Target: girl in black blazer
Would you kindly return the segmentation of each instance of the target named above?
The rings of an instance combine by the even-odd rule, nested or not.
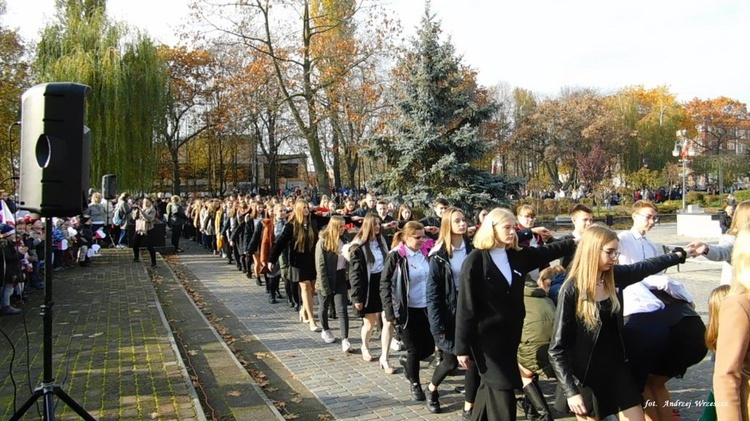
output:
[[[430,412],[437,413],[441,411],[437,388],[449,373],[457,368],[458,362],[455,352],[455,323],[457,304],[458,288],[462,264],[473,248],[466,237],[468,226],[464,213],[456,207],[450,207],[444,211],[438,239],[429,256],[430,277],[427,286],[427,307],[430,329],[436,345],[443,353],[442,362],[436,367],[427,391],[427,405]],[[466,370],[464,414],[470,414],[479,384],[479,376],[474,365],[472,370]]]
[[[467,257],[461,270],[456,321],[456,344],[455,349],[460,365],[465,368],[476,362],[482,381],[472,413],[472,420],[516,420],[515,389],[521,389],[522,384],[518,367],[517,356],[525,314],[523,297],[524,277],[530,271],[573,251],[575,247],[574,240],[558,241],[535,248],[519,247],[515,229],[517,219],[508,209],[495,208],[489,213],[474,237],[474,249]]]
[[[622,289],[668,267],[685,261],[685,252],[680,249],[673,253],[653,258],[631,265],[617,265],[619,241],[615,232],[605,226],[594,224],[584,232],[570,268],[567,278],[560,291],[557,309],[549,351],[550,360],[569,407],[579,420],[602,419],[617,413],[619,419],[643,420],[642,393],[629,367],[623,336]]]

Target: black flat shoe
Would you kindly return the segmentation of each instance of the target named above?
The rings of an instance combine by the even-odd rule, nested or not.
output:
[[[439,395],[437,389],[434,391],[429,391],[428,387],[427,396],[427,404],[428,410],[432,413],[440,413],[441,409],[439,399]]]
[[[419,383],[412,383],[411,388],[411,394],[412,400],[417,401],[425,401],[426,398],[424,393]]]
[[[465,410],[462,410],[462,418],[466,420],[470,420],[471,419],[472,411],[471,409],[467,410],[463,409]]]

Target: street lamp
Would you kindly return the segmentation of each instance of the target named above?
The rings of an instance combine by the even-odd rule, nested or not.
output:
[[[681,157],[682,169],[682,211],[685,212],[686,208],[686,188],[687,164],[689,161],[688,157],[695,157],[695,149],[691,146],[691,141],[687,136],[687,130],[678,130],[676,133],[678,139],[675,143],[674,149],[671,154],[675,157]]]

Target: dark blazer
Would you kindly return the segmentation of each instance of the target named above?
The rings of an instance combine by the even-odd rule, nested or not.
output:
[[[368,306],[370,289],[370,266],[367,261],[366,256],[366,249],[372,252],[369,248],[369,242],[361,243],[352,241],[343,253],[349,263],[348,268],[349,280],[351,284],[351,299],[353,303],[361,303],[366,307]],[[384,263],[388,250],[384,239],[382,235],[378,237],[379,247]]]
[[[583,324],[578,322],[576,311],[578,292],[575,287],[574,279],[566,281],[560,291],[549,351],[550,361],[563,391],[568,398],[580,393],[577,386],[586,384],[589,375],[588,370],[591,356],[596,344],[599,333],[599,329],[593,332],[587,330]],[[617,314],[618,332],[626,362],[628,358],[622,334],[623,328],[623,314],[622,307],[623,299],[622,290],[629,285],[636,283],[671,266],[685,262],[685,257],[680,258],[677,254],[672,253],[648,259],[631,265],[617,265],[613,267],[615,284],[618,288],[617,297],[621,304],[620,310]]]
[[[309,254],[310,260],[314,261],[315,244],[317,244],[318,232],[314,225],[312,223],[314,239],[312,247],[303,251],[298,251],[293,243],[294,239],[294,223],[290,221],[286,223],[282,232],[276,240],[275,240],[269,261],[271,263],[276,263],[281,255],[288,247],[289,259],[289,265],[293,267],[299,267],[300,255],[305,254],[305,255]]]
[[[444,246],[437,250],[433,249],[429,257],[430,275],[426,291],[428,316],[431,332],[435,338],[436,345],[443,351],[453,354],[455,343],[455,322],[457,307],[458,292],[455,287],[453,272],[450,265],[450,259]],[[470,241],[465,240],[465,244],[467,255],[474,249]]]
[[[536,268],[542,263],[551,261],[571,252],[576,247],[573,239],[547,244],[537,248],[508,249],[507,253],[512,273],[512,279],[510,285],[492,260],[489,250],[473,250],[467,257],[463,264],[459,289],[456,322],[456,340],[455,349],[456,355],[473,355],[484,384],[493,389],[500,390],[521,389],[521,380],[517,363],[517,353],[522,331],[525,312],[523,297],[525,275]]]

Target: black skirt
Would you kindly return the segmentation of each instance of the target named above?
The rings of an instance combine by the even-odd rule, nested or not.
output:
[[[306,281],[314,281],[317,277],[317,273],[313,253],[301,253],[297,255],[296,266],[292,266],[290,272],[290,277],[293,282]]]
[[[358,311],[359,317],[364,317],[365,314],[370,314],[382,312],[383,310],[382,302],[380,296],[380,282],[381,273],[370,274],[368,285],[368,293],[365,305],[362,310]]]
[[[600,332],[592,354],[585,386],[581,390],[589,415],[593,414],[597,419],[602,419],[642,403],[641,389],[638,385],[629,366],[625,361],[625,356],[620,339],[616,316],[611,313],[611,300],[607,299],[599,303],[599,314],[601,322]]]

